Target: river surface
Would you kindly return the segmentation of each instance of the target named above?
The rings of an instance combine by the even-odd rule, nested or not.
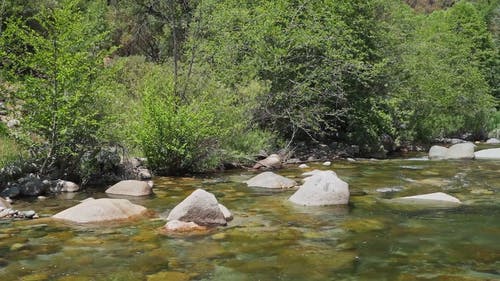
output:
[[[340,160],[327,167],[318,164],[304,170],[292,167],[278,171],[279,174],[299,180],[302,173],[313,168],[334,170],[340,178],[349,183],[351,192],[350,205],[343,207],[301,207],[286,201],[295,190],[275,191],[248,187],[242,182],[256,173],[241,171],[215,174],[202,177],[179,178],[155,177],[154,196],[129,200],[153,210],[152,215],[124,223],[109,223],[101,225],[75,225],[52,221],[48,217],[91,196],[95,198],[107,197],[102,188],[91,188],[84,192],[50,197],[43,201],[17,201],[13,208],[21,210],[33,209],[41,215],[41,219],[26,221],[0,221],[0,280],[226,280],[230,281],[253,280],[500,280],[500,161],[431,161],[394,159],[382,161],[364,160],[353,162]],[[165,224],[164,215],[198,187],[215,194],[219,201],[231,210],[235,218],[229,225],[201,235],[183,236],[167,236],[158,230]],[[462,200],[463,205],[453,208],[436,208],[403,206],[390,203],[389,198],[440,191],[445,192]],[[384,194],[376,190],[383,188],[392,188],[399,191]]]

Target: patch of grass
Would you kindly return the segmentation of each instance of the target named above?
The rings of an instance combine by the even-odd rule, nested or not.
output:
[[[0,135],[0,169],[8,164],[13,162],[18,159],[22,156],[23,152],[21,148],[15,141],[11,139],[7,136],[4,136]]]

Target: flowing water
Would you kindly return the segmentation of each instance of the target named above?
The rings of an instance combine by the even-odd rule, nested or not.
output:
[[[34,209],[41,215],[41,219],[26,221],[0,221],[0,280],[288,280],[500,280],[500,161],[428,161],[393,159],[380,161],[336,161],[329,167],[314,164],[312,168],[332,169],[351,186],[350,205],[343,207],[301,207],[286,201],[295,190],[273,191],[247,187],[242,182],[255,174],[244,171],[216,174],[198,178],[155,178],[155,195],[147,198],[129,200],[155,211],[153,215],[129,222],[98,225],[75,225],[52,221],[48,216],[73,205],[88,197],[107,197],[100,189],[91,189],[76,194],[49,198],[43,201],[18,201],[13,207],[21,210]],[[231,210],[235,218],[227,227],[221,227],[205,234],[188,236],[167,236],[158,230],[166,223],[162,217],[196,188],[202,188],[215,194],[219,201]],[[412,207],[390,204],[389,198],[442,191],[461,199],[464,204],[455,208]],[[304,170],[289,168],[277,172],[300,181],[300,175]],[[399,191],[383,193],[376,190],[383,188],[392,188]]]

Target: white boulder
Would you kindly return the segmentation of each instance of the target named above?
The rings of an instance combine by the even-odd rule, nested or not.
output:
[[[486,149],[475,152],[474,155],[475,159],[480,160],[500,160],[500,148],[496,148],[492,149]]]
[[[250,187],[255,187],[272,188],[277,189],[290,188],[297,185],[295,181],[272,172],[264,172],[246,181],[246,184]]]
[[[441,192],[435,192],[437,193],[432,193],[419,195],[403,197],[393,199],[393,200],[410,202],[419,203],[425,203],[430,201],[447,202],[447,203],[460,204],[461,202],[459,199],[445,193]]]
[[[453,145],[449,148],[446,154],[446,159],[473,159],[474,157],[474,150],[476,146],[472,143],[471,142],[467,142],[465,143],[461,143]]]
[[[144,181],[132,180],[125,180],[121,181],[107,189],[105,192],[109,194],[119,195],[134,196],[146,196],[152,194],[152,187],[148,183]]]
[[[288,199],[292,202],[301,205],[312,206],[347,204],[349,200],[349,188],[347,183],[343,181],[332,171],[316,171],[304,174],[310,174],[312,175],[304,180],[304,184]]]
[[[431,147],[429,151],[429,159],[436,159],[440,160],[441,159],[445,159],[448,151],[448,148],[441,146],[435,145]]]
[[[180,203],[172,209],[167,218],[168,221],[177,220],[187,222],[193,222],[202,226],[224,225],[228,224],[216,198],[213,194],[201,189],[197,189]]]
[[[124,220],[141,215],[146,212],[146,208],[142,206],[134,204],[125,199],[108,199],[110,198],[92,199],[90,198],[77,205],[51,216],[56,219],[66,220],[77,223],[92,223],[116,220]]]

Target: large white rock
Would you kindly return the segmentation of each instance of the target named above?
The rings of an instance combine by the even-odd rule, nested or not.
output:
[[[445,159],[448,151],[448,148],[442,146],[436,145],[435,145],[431,147],[429,151],[429,159]]]
[[[474,152],[475,146],[474,144],[470,142],[465,142],[467,143],[461,143],[453,145],[449,148],[446,154],[445,158],[448,159],[473,159],[474,157]]]
[[[250,187],[254,187],[275,188],[277,189],[282,188],[290,188],[297,185],[295,181],[274,173],[272,172],[264,172],[246,181],[246,184]]]
[[[197,189],[180,203],[172,209],[167,218],[168,221],[177,220],[187,222],[193,222],[201,226],[224,225],[228,224],[219,206],[219,203],[214,195],[202,189]]]
[[[487,140],[486,143],[489,144],[500,144],[500,140],[496,138],[491,138]]]
[[[349,188],[347,183],[343,181],[332,171],[313,171],[311,176],[305,179],[303,185],[288,199],[292,202],[301,205],[312,206],[347,204],[349,200]]]
[[[396,198],[397,201],[401,201],[414,202],[418,203],[418,201],[436,201],[453,203],[460,204],[461,202],[459,199],[445,193],[441,192],[435,192],[437,193],[432,193],[419,195],[411,196]]]
[[[152,189],[150,185],[145,181],[131,180],[125,180],[121,181],[107,189],[105,192],[109,194],[121,195],[134,196],[144,196],[152,194]]]
[[[129,201],[125,199],[108,199],[110,198],[93,199],[89,198],[79,204],[54,215],[53,218],[65,220],[80,223],[93,223],[107,221],[128,219],[142,214],[148,210],[144,207],[139,205],[133,204]]]
[[[496,148],[492,149],[486,149],[478,151],[474,153],[475,159],[480,160],[500,160],[500,148]]]

